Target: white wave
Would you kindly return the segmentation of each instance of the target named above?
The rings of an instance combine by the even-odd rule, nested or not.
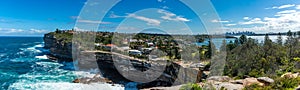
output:
[[[60,82],[54,83],[30,83],[22,82],[18,82],[16,83],[15,83],[10,86],[9,86],[8,90],[125,90],[123,89],[125,88],[120,85],[114,85],[114,86],[110,84],[102,83],[83,84],[77,83]]]
[[[9,60],[12,62],[31,62],[36,61],[34,59],[30,58],[16,58],[14,59]]]
[[[38,53],[47,52],[50,50],[43,49],[44,45],[45,44],[38,44],[32,47],[29,47],[25,49],[23,49],[21,48],[22,51],[32,51]],[[37,48],[38,48],[38,49],[37,50]]]
[[[33,72],[29,72],[25,74],[19,76],[20,79],[8,87],[8,90],[125,90],[123,89],[125,88],[120,85],[116,84],[115,85],[104,83],[99,82],[99,83],[86,84],[74,83],[69,83],[73,80],[72,77],[88,77],[92,78],[97,74],[93,74],[89,72],[79,71],[72,71],[60,69],[58,68],[63,65],[62,64],[55,62],[36,62],[37,67],[34,65],[32,66],[34,71]],[[51,68],[51,70],[41,71],[36,72],[34,69],[40,69],[43,68]]]
[[[93,74],[89,72],[81,71],[77,71],[73,73],[75,73],[75,75],[77,75],[79,77],[85,77],[92,78],[97,74]]]
[[[37,66],[38,65],[39,65],[45,68],[48,68],[57,69],[62,66],[64,66],[62,64],[54,62],[35,62]],[[32,66],[30,67],[32,67],[36,66],[34,65]]]
[[[23,43],[25,44],[20,44],[24,46],[29,45],[29,43],[28,43]]]
[[[31,72],[26,73],[19,76],[19,80],[12,84],[8,87],[8,90],[125,90],[123,89],[125,88],[120,85],[115,84],[115,85],[104,83],[81,84],[79,83],[70,83],[76,76],[76,78],[81,77],[87,77],[92,78],[97,75],[93,73],[99,72],[97,70],[91,69],[91,70],[87,72],[83,71],[72,71],[61,69],[59,68],[62,66],[66,65],[71,68],[73,63],[68,63],[62,64],[55,62],[35,62],[35,64],[31,66],[33,68]],[[44,52],[42,48],[44,44],[39,44],[32,47],[22,49],[21,48],[22,52],[34,52],[34,54]],[[17,59],[12,60],[17,62],[31,60],[36,60],[31,58],[26,59],[22,58],[17,58]],[[35,56],[35,58],[42,59],[47,59],[47,58],[46,54],[42,56]]]
[[[35,47],[44,47],[44,45],[42,44],[38,44],[38,45],[33,46]]]
[[[42,55],[44,56],[35,56],[35,58],[40,59],[48,59],[47,55]]]
[[[6,53],[0,53],[0,57],[3,57],[7,55]]]

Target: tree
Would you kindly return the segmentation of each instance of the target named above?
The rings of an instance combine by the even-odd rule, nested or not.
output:
[[[234,42],[234,45],[237,46],[239,45],[239,39],[236,38]]]
[[[226,44],[226,40],[222,40],[222,44],[220,48],[220,52],[222,52],[226,51],[227,45]]]
[[[292,46],[293,40],[293,34],[290,29],[287,33],[287,37],[288,36],[286,41],[285,44],[285,45],[288,49],[288,55],[290,59],[292,55],[291,56],[292,52],[292,48],[293,44]]]
[[[288,38],[289,37],[292,37],[293,34],[290,29],[287,33]]]
[[[247,36],[245,35],[243,35],[239,38],[240,44],[243,44],[247,42]]]
[[[58,33],[62,32],[57,28],[55,32]]]
[[[298,38],[300,38],[300,31],[298,31],[297,34]]]
[[[277,42],[277,44],[282,45],[283,43],[281,33],[278,33]]]
[[[227,51],[230,51],[237,47],[239,45],[235,45],[231,40],[228,45],[227,43]]]
[[[270,46],[272,42],[271,38],[270,40],[268,33],[267,35],[266,33],[264,41],[264,45],[266,45]]]
[[[209,43],[208,48],[208,52],[207,50],[206,56],[207,58],[211,58],[215,53],[216,52],[216,48],[213,42],[210,41],[212,40],[208,41]]]

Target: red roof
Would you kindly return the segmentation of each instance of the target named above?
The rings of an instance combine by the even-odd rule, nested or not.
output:
[[[108,44],[105,46],[110,46],[111,47],[116,45],[113,44]]]

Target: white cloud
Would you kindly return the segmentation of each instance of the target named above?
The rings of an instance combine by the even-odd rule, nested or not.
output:
[[[22,29],[10,28],[0,28],[0,33],[6,35],[19,35],[17,36],[22,35],[22,36],[27,35],[42,35],[51,31],[46,30],[38,29],[32,29],[26,30]]]
[[[217,23],[229,23],[229,21],[226,21],[218,20],[215,19],[210,22]]]
[[[255,18],[248,18],[250,19],[245,22],[240,22],[237,24],[242,25],[238,28],[227,28],[227,30],[236,31],[245,31],[262,32],[264,33],[269,32],[286,32],[289,30],[295,31],[299,31],[300,29],[300,11],[294,10],[281,10],[283,11],[278,11],[273,17]],[[242,19],[245,20],[245,19],[246,18]],[[229,25],[224,25],[227,26]]]
[[[128,16],[120,16],[113,13],[115,12],[111,12],[110,16],[108,17],[111,18],[126,18]]]
[[[156,0],[159,2],[163,2],[163,0]]]
[[[119,28],[118,26],[116,30],[122,31],[127,30],[133,31],[134,30],[140,30],[140,29],[136,27],[126,26],[120,26]]]
[[[225,26],[236,26],[238,24],[225,24]]]
[[[288,14],[298,12],[295,10],[286,10],[282,11],[276,13],[278,14]]]
[[[274,6],[270,8],[265,8],[268,9],[282,9],[286,8],[295,7],[297,5],[293,4],[285,4],[287,5],[278,6]]]
[[[265,22],[260,19],[262,18],[255,18],[248,21],[244,22],[239,22],[239,24],[244,25],[257,24],[265,24]]]
[[[226,26],[227,26],[225,30],[232,31],[251,31],[259,33],[276,32],[287,32],[288,30],[295,31],[299,31],[300,29],[300,5],[288,4],[287,5],[277,6],[275,6],[268,9],[278,9],[278,11],[271,16],[259,18],[247,17],[242,17],[244,18],[237,23],[225,24],[223,25]],[[236,27],[228,27],[231,26],[235,26],[236,24]],[[214,22],[217,22],[217,20],[214,20]],[[289,7],[294,7],[293,9]],[[290,9],[285,9],[288,8]]]
[[[245,17],[242,19],[246,20],[250,20],[250,18],[249,17]]]
[[[28,32],[33,34],[40,33],[41,34],[49,32],[48,30],[36,29],[31,29],[27,31],[30,31]]]
[[[78,19],[80,17],[78,16],[70,16],[71,19]]]
[[[11,28],[13,29],[9,29],[5,30],[8,31],[5,33],[20,33],[25,31],[21,29],[17,29]]]
[[[149,25],[159,26],[161,24],[161,20],[160,22],[159,20],[146,17],[142,16],[139,16],[135,14],[129,14],[126,16],[122,16],[116,15],[113,13],[111,13],[110,18],[133,18],[147,22],[148,26]]]
[[[164,16],[160,17],[165,20],[175,21],[179,21],[186,22],[190,21],[190,20],[181,16],[177,16],[176,14],[164,11],[165,10],[158,10],[158,13],[164,14]]]
[[[298,5],[294,8],[299,9],[300,9],[300,5]]]
[[[148,18],[143,16],[139,16],[134,14],[128,14],[127,18],[128,17],[129,17],[133,18],[147,22],[148,26],[149,25],[159,26],[161,22],[159,20]]]
[[[98,24],[112,24],[109,22],[104,22],[91,20],[87,20],[79,19],[78,22],[85,23]]]
[[[165,6],[163,6],[162,9],[169,9],[169,7]]]
[[[268,21],[267,26],[273,29],[284,29],[282,28],[291,29],[299,29],[300,27],[300,18],[297,18],[300,16],[300,12],[294,11],[296,12],[292,11],[286,11],[284,14],[282,10],[280,14],[278,11],[279,15],[276,15],[279,17],[273,18],[265,17],[264,19],[267,23]]]

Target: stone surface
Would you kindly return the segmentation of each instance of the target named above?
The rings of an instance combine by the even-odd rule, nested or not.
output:
[[[290,72],[284,74],[280,77],[294,78],[297,78],[299,75],[299,73],[294,73],[294,74]]]
[[[205,66],[205,64],[199,63],[194,63],[190,65],[190,68],[204,68]]]
[[[274,80],[268,77],[261,77],[257,78],[258,81],[263,83],[268,84],[274,83]]]
[[[209,81],[213,81],[222,82],[227,82],[231,80],[231,78],[227,76],[212,76],[206,79]]]
[[[117,56],[113,56],[108,53],[100,53],[90,52],[92,53],[77,52],[74,54],[74,58],[72,58],[72,50],[77,50],[72,48],[72,43],[64,41],[63,39],[59,40],[55,37],[53,33],[44,34],[45,48],[50,50],[50,56],[59,60],[71,61],[76,60],[77,66],[80,70],[84,71],[93,69],[99,69],[103,77],[107,78],[113,81],[107,81],[101,78],[79,78],[72,81],[75,83],[89,83],[98,82],[117,83],[132,82],[132,80],[128,80],[128,78],[124,78],[124,76],[141,77],[139,78],[132,78],[140,80],[149,79],[149,77],[156,77],[152,74],[139,75],[132,72],[138,70],[142,71],[144,69],[151,71],[160,73],[156,80],[147,83],[143,83],[138,85],[139,88],[144,88],[160,86],[167,86],[184,84],[190,82],[195,82],[197,78],[197,75],[199,71],[194,69],[182,67],[182,66],[173,62],[169,62],[164,65],[158,62],[159,61],[148,64],[144,65],[141,61],[130,60],[130,62],[122,57]],[[122,61],[126,60],[125,63],[120,63],[120,65],[114,65],[115,63],[112,57],[115,59]],[[126,74],[121,76],[120,70]],[[150,69],[149,70],[149,66],[157,68]],[[74,47],[80,47],[75,44]],[[128,67],[129,65],[133,65],[133,67]],[[126,73],[127,72],[131,72],[132,73]]]
[[[243,86],[243,80],[239,79],[241,80],[236,80],[230,81],[231,83],[236,84],[242,84]]]
[[[80,83],[80,80],[78,79],[76,79],[71,82],[75,83]]]
[[[55,57],[62,60],[68,61],[72,61],[72,42],[66,42],[63,40],[58,40],[53,33],[47,33],[49,34],[45,34],[43,40],[44,38],[44,47],[45,49],[49,49],[50,51],[51,56]]]
[[[222,83],[214,85],[214,87],[218,90],[223,90],[221,89],[225,90],[223,89],[228,90],[243,90],[244,86],[240,84],[234,84],[227,82],[223,82],[225,83]]]
[[[243,80],[243,86],[248,86],[253,84],[257,84],[261,86],[263,86],[265,84],[260,82],[255,78],[247,78]]]

